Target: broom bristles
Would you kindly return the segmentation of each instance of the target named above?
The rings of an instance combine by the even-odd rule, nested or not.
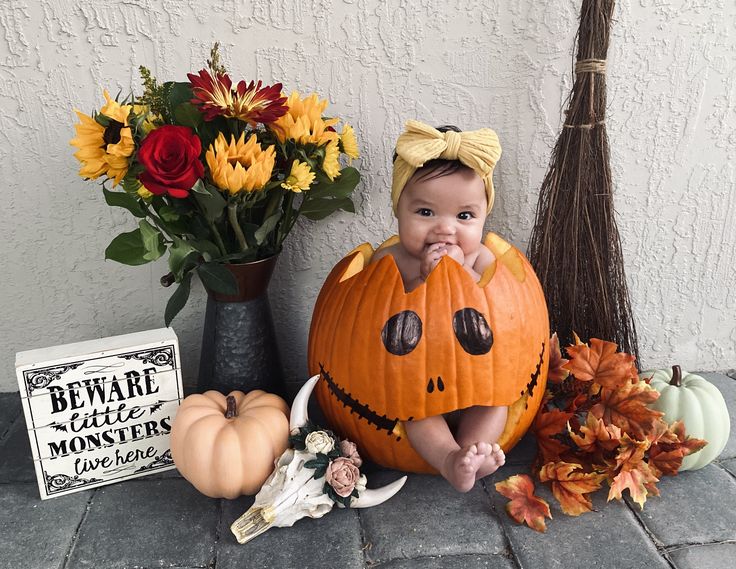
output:
[[[614,4],[614,0],[583,0],[581,9],[575,81],[565,115],[565,124],[553,151],[549,167],[542,184],[528,252],[546,295],[550,316],[551,330],[558,332],[562,346],[573,342],[573,331],[585,340],[595,337],[617,343],[620,349],[638,357],[638,344],[624,268],[620,239],[615,217],[607,135],[605,124],[606,94],[605,67]]]

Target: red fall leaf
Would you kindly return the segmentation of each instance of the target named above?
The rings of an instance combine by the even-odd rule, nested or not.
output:
[[[626,353],[617,352],[617,344],[593,338],[590,342],[590,346],[584,344],[569,346],[567,352],[571,359],[564,365],[579,381],[592,381],[603,387],[613,389],[638,380],[637,370],[634,364],[635,357]]]
[[[496,490],[511,501],[506,504],[506,510],[510,517],[519,523],[525,523],[533,529],[539,532],[546,532],[545,517],[552,518],[548,503],[534,494],[534,485],[532,479],[526,474],[512,476],[505,480],[495,484]]]
[[[569,376],[570,371],[563,366],[569,362],[569,360],[562,357],[558,336],[555,331],[550,340],[550,356],[547,381],[553,384],[559,384]]]
[[[644,382],[626,384],[616,389],[602,388],[600,402],[591,407],[591,412],[597,418],[602,419],[607,424],[615,425],[633,437],[642,440],[653,429],[655,423],[664,413],[650,409],[647,405],[659,398],[659,393]]]
[[[539,476],[542,482],[552,482],[552,493],[558,501],[564,513],[572,516],[576,516],[592,510],[592,504],[589,494],[600,489],[602,482],[607,475],[596,472],[586,472],[582,470],[582,465],[560,461],[558,462],[545,464],[540,471]]]
[[[537,415],[534,422],[534,431],[536,438],[539,452],[542,456],[542,463],[554,462],[560,459],[563,454],[571,449],[554,436],[567,432],[567,423],[574,414],[554,409],[549,411],[540,411]]]
[[[614,499],[621,499],[623,491],[628,489],[633,500],[642,508],[649,494],[660,495],[654,484],[659,481],[643,458],[650,445],[650,440],[635,440],[624,434],[621,440],[621,444],[616,459],[616,465],[607,501]]]
[[[599,449],[607,451],[611,451],[618,447],[622,432],[616,425],[606,425],[604,421],[598,418],[593,414],[589,412],[586,418],[586,424],[581,426],[579,432],[570,431],[570,436],[581,451],[585,452],[592,453]]]

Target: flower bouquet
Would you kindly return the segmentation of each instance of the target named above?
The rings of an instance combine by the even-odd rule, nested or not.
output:
[[[102,179],[103,192],[108,205],[125,208],[138,219],[138,228],[115,237],[105,251],[106,258],[133,266],[155,261],[168,251],[170,273],[162,278],[163,286],[180,283],[166,306],[165,319],[167,327],[188,299],[192,275],[195,271],[206,287],[224,295],[237,294],[237,283],[224,264],[257,261],[278,254],[299,215],[317,221],[340,209],[355,212],[350,196],[360,179],[357,169],[340,164],[341,154],[351,160],[359,155],[354,130],[345,123],[338,134],[339,118],[323,116],[328,103],[314,94],[303,97],[296,91],[285,97],[281,83],[263,87],[261,81],[235,84],[219,61],[218,44],[214,45],[207,68],[188,76],[189,82],[158,82],[144,66],[140,68],[145,93],[140,97],[130,96],[121,103],[104,92],[106,104],[90,116],[77,111],[76,137],[69,143],[79,149],[74,156],[82,163],[78,174],[85,179]]]

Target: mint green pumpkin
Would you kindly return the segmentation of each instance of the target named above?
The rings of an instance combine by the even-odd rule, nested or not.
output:
[[[684,421],[686,434],[692,437],[706,440],[709,444],[699,451],[684,458],[680,471],[700,469],[713,461],[723,450],[728,440],[730,432],[730,418],[724,398],[718,389],[702,377],[681,370],[679,366],[673,366],[672,370],[651,370],[643,372],[640,377],[648,381],[650,386],[659,392],[661,396],[649,406],[665,413],[664,419],[668,424],[678,420]]]

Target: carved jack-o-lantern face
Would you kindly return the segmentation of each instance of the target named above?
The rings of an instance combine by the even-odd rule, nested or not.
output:
[[[506,429],[499,442],[507,450],[523,436],[539,406],[546,382],[548,327],[546,304],[538,281],[524,255],[491,232],[484,242],[497,258],[477,284],[459,264],[445,256],[421,286],[406,294],[400,274],[391,255],[369,265],[374,250],[366,243],[338,263],[325,282],[315,306],[309,341],[309,372],[322,374],[317,388],[318,399],[330,424],[340,433],[357,442],[364,455],[380,464],[400,469],[429,472],[433,469],[412,450],[404,434],[402,423],[477,405],[510,406]]]

